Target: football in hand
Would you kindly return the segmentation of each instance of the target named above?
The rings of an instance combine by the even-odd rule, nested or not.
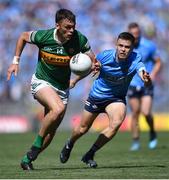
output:
[[[91,70],[92,66],[92,62],[89,56],[85,54],[81,53],[75,55],[71,58],[70,63],[70,68],[72,72],[76,75],[78,75],[83,76],[88,74]]]

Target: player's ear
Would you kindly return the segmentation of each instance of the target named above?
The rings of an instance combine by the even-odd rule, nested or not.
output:
[[[115,44],[116,50],[118,46],[118,39]]]
[[[57,30],[60,26],[57,22],[55,25],[55,26]]]

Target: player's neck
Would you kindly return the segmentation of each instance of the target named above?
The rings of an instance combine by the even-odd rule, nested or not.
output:
[[[54,37],[55,35],[55,39],[58,44],[64,44],[66,41],[59,32],[59,30],[58,32],[56,28],[55,32]]]
[[[116,55],[115,58],[116,56],[115,60],[117,63],[121,63],[126,62],[127,58],[125,59],[120,59],[116,53]]]

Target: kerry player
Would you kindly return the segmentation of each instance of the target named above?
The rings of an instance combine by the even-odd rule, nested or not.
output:
[[[69,88],[74,87],[77,82],[83,77],[76,76],[74,79],[70,80],[71,71],[69,65],[70,58],[74,55],[80,52],[85,53],[90,56],[91,59],[94,60],[94,55],[89,44],[88,40],[85,36],[75,29],[76,22],[76,18],[74,14],[70,11],[66,9],[61,9],[56,12],[55,20],[56,24],[55,28],[47,30],[43,30],[28,32],[23,32],[17,41],[15,55],[12,63],[8,69],[7,76],[8,81],[13,73],[17,76],[19,69],[20,57],[26,43],[34,44],[39,48],[39,52],[38,61],[35,74],[33,74],[31,84],[31,90],[34,97],[40,104],[44,106],[44,117],[41,122],[41,126],[39,131],[30,149],[21,160],[21,166],[23,170],[34,170],[32,163],[38,156],[51,142],[55,134],[56,130],[60,124],[64,116],[66,109],[68,100],[69,92]]]
[[[116,45],[116,49],[107,50],[102,52],[98,54],[96,58],[99,62],[101,64],[99,77],[95,80],[91,89],[83,111],[81,121],[79,126],[73,130],[71,137],[66,143],[62,150],[60,154],[60,161],[65,164],[69,158],[72,149],[75,142],[83,135],[87,132],[98,115],[104,111],[107,115],[109,120],[109,124],[100,134],[95,142],[91,147],[87,153],[82,157],[82,161],[94,169],[97,165],[96,161],[94,161],[94,156],[96,152],[100,149],[107,143],[115,136],[125,117],[126,113],[126,102],[125,97],[127,93],[128,87],[134,75],[138,73],[143,82],[147,85],[151,84],[151,80],[149,74],[146,73],[145,67],[141,60],[141,55],[138,53],[133,51],[134,45],[134,36],[127,32],[123,32],[118,36]]]

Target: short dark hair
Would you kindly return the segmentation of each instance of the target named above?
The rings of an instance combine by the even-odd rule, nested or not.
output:
[[[74,14],[72,14],[74,13],[67,9],[61,9],[57,11],[55,17],[55,23],[59,23],[58,22],[64,19],[67,19],[75,23],[76,23],[76,18]]]
[[[128,29],[136,28],[139,28],[139,25],[135,22],[131,22],[130,24],[129,22]]]
[[[120,33],[117,39],[122,39],[131,41],[132,44],[134,44],[135,40],[134,36],[130,33],[128,32],[123,32],[121,33]]]

